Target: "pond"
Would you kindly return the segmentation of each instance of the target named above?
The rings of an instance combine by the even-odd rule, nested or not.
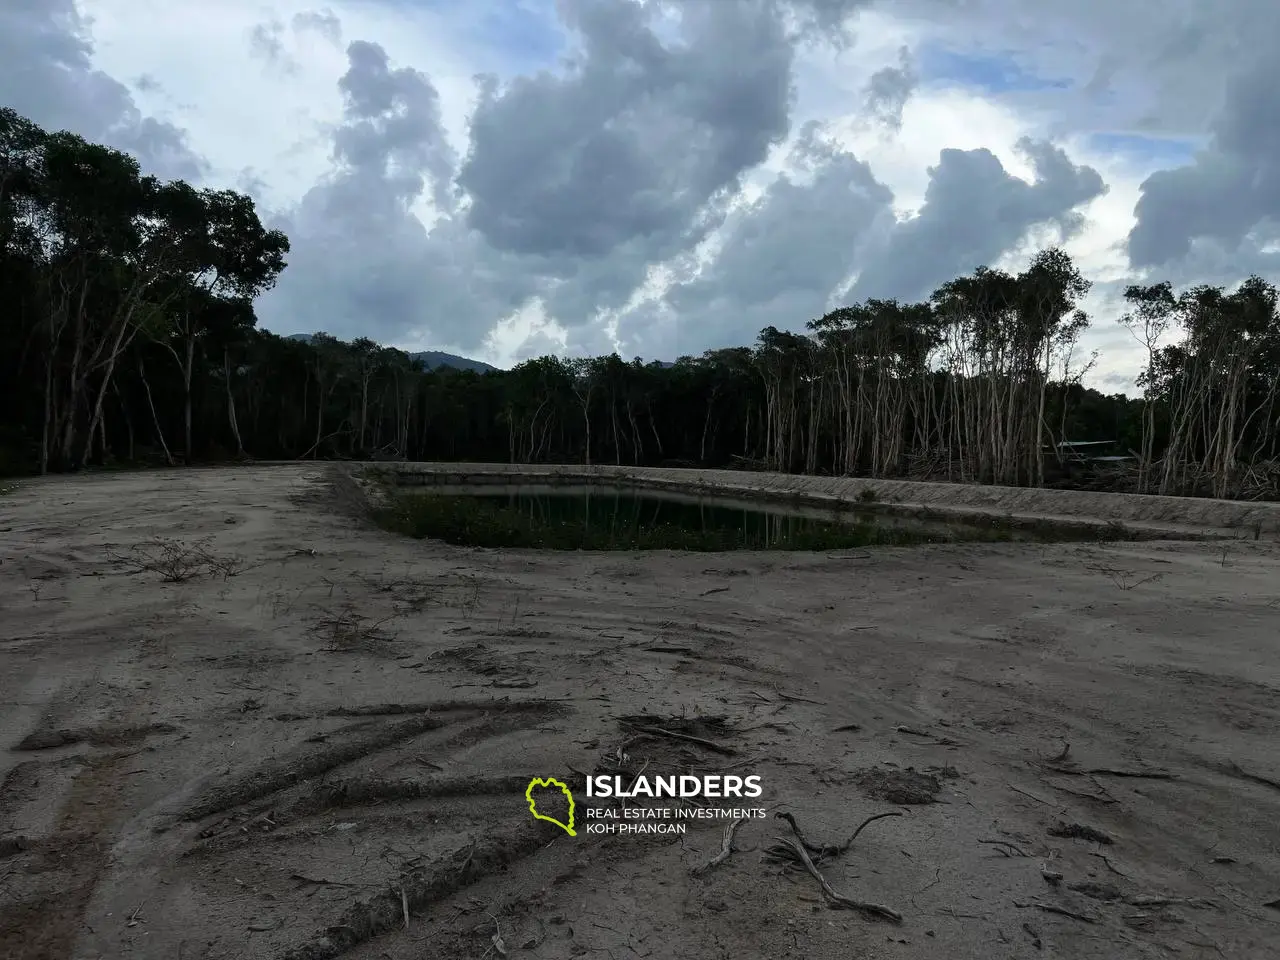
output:
[[[754,550],[821,550],[958,541],[1027,539],[1031,534],[998,521],[963,523],[896,516],[852,503],[839,510],[609,486],[546,486],[523,484],[507,486],[432,486],[392,495],[391,505],[378,515],[383,527],[415,537],[437,539],[458,545],[576,550],[635,550],[662,549],[703,551]]]

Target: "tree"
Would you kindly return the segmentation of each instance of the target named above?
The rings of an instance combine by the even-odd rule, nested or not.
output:
[[[8,109],[0,112],[0,232],[4,245],[4,282],[20,316],[13,340],[25,343],[18,373],[32,376],[38,364],[42,385],[39,469],[75,469],[93,458],[96,442],[99,457],[109,456],[105,401],[110,395],[125,403],[116,378],[120,363],[140,333],[167,346],[183,374],[190,425],[190,388],[195,369],[195,345],[214,300],[230,298],[244,304],[270,285],[281,268],[288,243],[281,233],[262,229],[249,199],[230,192],[197,192],[181,181],[167,183],[142,175],[134,158],[67,133],[47,133]],[[142,351],[128,367],[141,375],[161,445],[165,446]],[[190,428],[186,432],[188,456],[192,447]],[[124,410],[130,432],[135,420]]]
[[[170,288],[168,301],[173,307],[167,322],[155,324],[151,336],[168,351],[181,372],[184,390],[184,432],[186,460],[190,463],[193,455],[192,388],[197,348],[211,326],[243,313],[242,306],[273,286],[284,265],[289,242],[283,233],[263,227],[250,198],[230,191],[196,190],[179,180],[167,189],[166,212],[175,233],[176,255],[164,281]],[[234,419],[234,402],[229,403],[228,416]]]
[[[1082,384],[1093,357],[1077,358],[1080,336],[1091,320],[1079,307],[1090,285],[1061,249],[1041,250],[1018,274],[983,267],[943,284],[925,303],[876,300],[840,305],[820,318],[780,317],[749,346],[720,348],[667,365],[618,357],[531,359],[513,369],[482,374],[424,367],[415,357],[362,336],[348,343],[326,333],[287,339],[257,328],[253,302],[284,270],[289,239],[262,225],[249,197],[144,176],[133,158],[65,133],[50,133],[7,109],[0,114],[0,353],[0,471],[71,470],[115,460],[172,463],[175,443],[186,462],[241,456],[659,464],[1032,485],[1069,482],[1067,466],[1046,453],[1061,439],[1116,439],[1138,450],[1136,470],[1111,481],[1114,489],[1280,498],[1280,325],[1275,288],[1256,276],[1230,291],[1215,287],[1133,286],[1122,322],[1145,347],[1140,399],[1098,393]]]

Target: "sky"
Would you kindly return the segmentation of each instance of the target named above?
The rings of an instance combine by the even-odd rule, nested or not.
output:
[[[504,366],[547,353],[665,359],[751,343],[765,325],[798,331],[834,307],[872,297],[924,300],[939,284],[984,265],[1018,271],[1038,248],[1060,244],[1095,284],[1085,304],[1093,320],[1079,355],[1100,354],[1086,382],[1108,392],[1131,391],[1144,351],[1118,323],[1128,283],[1236,284],[1254,272],[1275,281],[1280,271],[1280,7],[1269,0],[792,0],[228,0],[203,6],[153,0],[6,0],[0,10],[0,101],[49,129],[66,129],[135,154],[149,173],[252,194],[265,221],[290,235],[289,267],[256,306],[261,326],[280,334],[321,331],[403,347],[449,351]]]

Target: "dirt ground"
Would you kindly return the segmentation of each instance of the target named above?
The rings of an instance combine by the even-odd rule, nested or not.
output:
[[[86,476],[25,483],[0,498],[0,958],[180,958],[674,958],[1243,958],[1280,956],[1280,545],[1274,541],[955,545],[813,554],[552,554],[466,549],[402,539],[367,526],[351,489],[320,465]],[[633,778],[646,772],[758,774],[768,817],[742,821],[722,862],[725,820],[692,820],[685,835],[575,835],[531,816],[524,790],[532,777],[559,777],[578,791],[587,772]],[[793,830],[777,813],[793,815],[833,896],[882,905],[902,921],[828,897],[807,870],[772,853]],[[879,813],[843,852],[818,853]]]

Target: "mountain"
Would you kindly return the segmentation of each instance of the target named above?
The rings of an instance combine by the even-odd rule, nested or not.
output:
[[[433,370],[441,368],[448,368],[479,373],[483,373],[499,369],[485,362],[438,351],[421,351],[407,354],[413,359],[422,362],[426,369]],[[314,334],[292,334],[287,338],[299,341],[309,343],[313,340]]]
[[[409,354],[411,358],[421,361],[427,369],[433,370],[444,367],[479,373],[494,371],[499,369],[485,362],[436,351],[423,351]]]
[[[421,351],[408,354],[411,358],[422,362],[428,370],[447,368],[478,373],[495,372],[500,369],[482,361],[476,360],[438,351]],[[289,334],[287,339],[310,343],[313,339],[314,334]],[[674,367],[674,362],[658,360],[650,362],[657,363],[661,368],[668,369]]]

